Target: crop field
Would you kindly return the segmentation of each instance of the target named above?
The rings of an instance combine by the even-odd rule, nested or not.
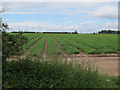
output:
[[[33,43],[43,36],[44,35],[38,34],[33,34],[35,35],[31,34],[24,34],[28,39],[28,40],[27,44],[24,45],[25,49],[30,47]]]
[[[47,49],[48,55],[57,55],[62,54],[62,52],[58,45],[56,43],[53,39],[51,35],[50,34],[48,38]]]
[[[73,54],[80,54],[78,53],[83,52],[87,54],[110,54],[112,53],[116,54],[118,53],[116,52],[120,50],[118,47],[118,35],[116,34],[35,34],[31,34],[25,33],[24,36],[25,36],[29,39],[28,40],[27,44],[24,46],[26,51],[28,48],[29,50],[28,56],[42,56],[45,52],[48,55],[58,55],[63,54],[63,50],[66,54],[70,55]]]
[[[34,47],[31,47],[28,55],[31,56],[41,56],[43,52],[46,38],[46,34],[44,37],[39,40],[38,39],[38,43],[37,41],[33,46]],[[34,43],[32,42],[30,41],[30,43]],[[41,37],[42,37],[42,36],[41,35]]]
[[[21,56],[11,56],[10,59],[7,59],[8,63],[4,62],[3,65],[3,87],[6,88],[12,88],[16,87],[19,88],[23,87],[25,88],[32,87],[34,88],[39,87],[37,88],[50,87],[48,88],[55,87],[72,87],[76,88],[81,87],[90,88],[94,87],[98,88],[101,87],[118,88],[119,81],[118,80],[119,73],[118,72],[118,56],[117,54],[120,50],[118,47],[118,34],[52,34],[32,33],[23,33],[24,37],[27,41],[24,41],[27,43],[22,47],[23,51],[23,54],[18,54]]]
[[[54,35],[54,36],[56,39],[58,41],[68,54],[76,53],[80,53],[77,51],[80,50],[89,54],[94,54],[109,53],[117,53],[118,50],[119,52],[118,45],[118,35],[107,35],[101,34],[103,35],[99,34],[101,35],[97,34],[95,35],[93,34],[80,34],[76,35]]]

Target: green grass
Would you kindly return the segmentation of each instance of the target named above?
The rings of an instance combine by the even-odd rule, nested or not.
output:
[[[3,75],[2,73],[3,88],[118,88],[118,78],[116,77],[112,77],[105,75],[100,75],[97,70],[93,71],[90,66],[88,69],[85,67],[83,62],[81,65],[76,64],[73,69],[73,65],[71,61],[71,63],[67,63],[67,61],[64,63],[62,63],[59,59],[59,62],[57,58],[53,58],[51,61],[41,60],[35,60],[33,61],[29,59],[20,59],[19,61],[15,61],[3,62]]]

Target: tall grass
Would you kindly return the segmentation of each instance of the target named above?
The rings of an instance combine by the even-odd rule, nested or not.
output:
[[[96,70],[94,71],[90,68],[92,67],[85,67],[83,62],[80,66],[80,64],[76,64],[73,66],[72,62],[70,62],[68,63],[66,59],[63,63],[63,61],[56,58],[55,58],[51,60],[33,60],[35,61],[28,59],[20,59],[17,61],[13,61],[3,62],[3,88],[117,88],[118,81],[117,77],[112,78],[112,77],[107,76],[98,74],[98,71]]]

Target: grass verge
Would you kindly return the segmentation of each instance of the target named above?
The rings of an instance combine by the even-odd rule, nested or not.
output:
[[[68,63],[66,60],[64,63],[56,58],[53,59],[48,61],[46,60],[33,60],[35,61],[28,59],[20,59],[17,61],[13,61],[3,62],[3,72],[2,76],[3,82],[2,84],[3,88],[118,88],[118,77],[112,77],[105,75],[100,75],[97,70],[93,71],[92,69],[91,71],[91,67],[87,68],[88,67],[84,67],[84,63],[80,64],[82,65],[77,64],[73,66],[72,62]]]

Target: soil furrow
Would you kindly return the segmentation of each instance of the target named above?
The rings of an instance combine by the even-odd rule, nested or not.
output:
[[[48,36],[47,36],[44,48],[43,56],[46,57],[47,55],[47,46]]]
[[[64,56],[65,55],[66,56],[67,55],[64,50],[61,46],[55,39],[52,35],[53,40],[54,40],[61,50]]]
[[[23,55],[19,56],[13,56],[9,59],[11,60],[12,59],[18,58],[23,59],[24,57],[24,60],[27,56],[30,50],[43,36],[46,36],[44,35],[42,36],[33,43],[26,51]]]
[[[26,52],[25,55],[27,56],[31,48],[41,39],[44,35],[42,36],[33,43]]]
[[[118,57],[118,54],[110,53],[112,54],[105,53],[107,54],[102,53],[104,54],[93,54],[95,55],[84,53],[86,52],[82,52],[80,49],[76,48],[80,51],[79,54],[72,54],[67,56],[72,57],[82,57],[80,56],[85,57]],[[70,44],[68,45],[72,45],[72,44],[68,42],[69,41],[63,40],[66,41],[68,43]],[[98,50],[95,48],[94,48],[94,49]],[[93,48],[93,47],[92,46],[92,48]]]

